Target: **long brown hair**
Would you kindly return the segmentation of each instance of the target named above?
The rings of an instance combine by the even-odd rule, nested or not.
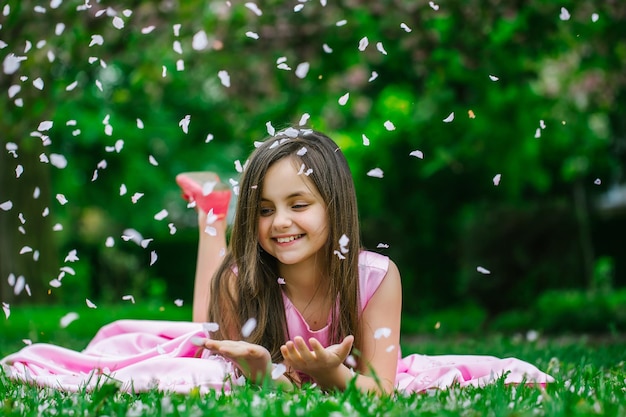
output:
[[[249,318],[257,319],[257,326],[246,340],[265,347],[271,352],[273,362],[282,361],[280,347],[289,338],[281,289],[277,282],[278,268],[276,259],[262,250],[258,242],[258,223],[263,180],[268,169],[279,160],[289,157],[304,165],[305,172],[317,189],[326,205],[329,230],[328,240],[323,250],[327,260],[328,296],[337,301],[337,308],[331,308],[331,316],[329,340],[330,344],[339,343],[346,335],[355,335],[355,346],[359,348],[359,273],[358,262],[360,247],[360,236],[355,188],[349,167],[343,154],[334,141],[324,134],[308,129],[288,128],[267,139],[256,148],[246,163],[240,184],[238,202],[228,252],[213,280],[209,310],[209,319],[218,323],[220,328],[213,337],[224,339],[242,339],[241,328]],[[350,240],[341,252],[339,242],[343,234]]]

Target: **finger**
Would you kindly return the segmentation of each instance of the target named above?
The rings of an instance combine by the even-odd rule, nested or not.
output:
[[[340,343],[338,351],[338,355],[343,358],[347,357],[351,349],[354,342],[354,338],[352,335],[348,335],[350,336],[345,337],[343,341]]]
[[[316,355],[318,357],[324,353],[325,349],[325,347],[315,338],[309,338],[309,343],[311,347]]]
[[[313,360],[315,359],[315,355],[311,351],[307,345],[303,338],[298,336],[294,339],[294,343],[299,354],[302,358],[303,359],[309,361],[309,360]]]

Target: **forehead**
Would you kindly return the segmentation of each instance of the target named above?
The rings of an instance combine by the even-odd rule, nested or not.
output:
[[[261,198],[266,199],[285,198],[296,194],[305,195],[311,195],[317,198],[321,198],[319,193],[313,181],[306,175],[308,168],[302,166],[302,162],[294,157],[288,157],[280,160],[273,164],[267,171],[263,179],[262,193]]]

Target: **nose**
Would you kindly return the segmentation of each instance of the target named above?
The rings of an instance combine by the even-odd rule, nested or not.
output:
[[[276,209],[272,225],[276,230],[283,230],[291,226],[292,221],[288,211],[284,209]]]

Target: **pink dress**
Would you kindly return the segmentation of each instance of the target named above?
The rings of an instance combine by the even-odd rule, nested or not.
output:
[[[0,361],[7,374],[14,378],[69,391],[77,391],[84,388],[90,389],[113,380],[120,382],[122,390],[133,392],[147,391],[154,388],[164,391],[186,393],[193,389],[206,392],[212,389],[227,390],[235,383],[232,364],[222,358],[199,349],[192,342],[192,338],[209,336],[200,323],[136,320],[118,320],[101,328],[85,349],[79,352],[54,345],[41,343],[28,346]],[[455,355],[431,356],[414,354],[399,358],[396,379],[397,390],[405,392],[418,392],[434,388],[444,388],[453,384],[482,386],[506,374],[505,383],[520,383],[524,382],[544,384],[554,380],[529,363],[513,358],[501,359],[489,356]],[[364,309],[386,275],[389,262],[387,257],[371,252],[363,251],[360,256],[361,305]],[[311,330],[299,312],[285,295],[283,295],[290,339],[298,335],[305,338],[316,337],[323,345],[328,345],[328,326],[318,330]]]

